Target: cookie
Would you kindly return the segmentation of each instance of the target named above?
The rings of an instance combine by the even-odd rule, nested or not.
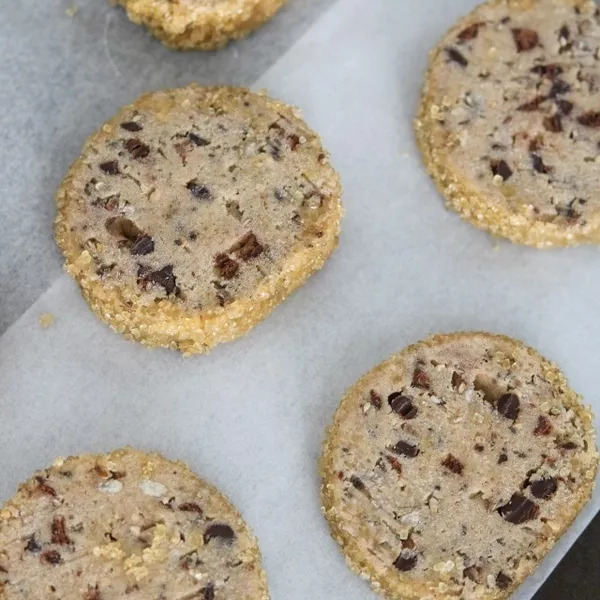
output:
[[[318,136],[308,128],[292,107],[241,88],[193,86],[147,94],[123,109],[87,140],[80,158],[74,163],[57,193],[58,215],[55,226],[56,239],[66,258],[66,268],[77,281],[91,308],[115,329],[148,345],[178,348],[186,354],[204,352],[216,344],[243,335],[321,267],[338,242],[341,186]]]
[[[175,0],[110,0],[124,7],[130,20],[135,23],[144,25],[160,40],[167,46],[176,49],[214,50],[223,46],[229,41],[243,37],[270,19],[279,9],[286,0]]]
[[[591,496],[598,461],[592,415],[569,388],[561,371],[534,350],[511,338],[484,333],[456,333],[435,336],[407,348],[365,375],[345,394],[326,439],[321,465],[324,512],[350,566],[369,580],[376,591],[393,600],[504,600],[540,562]]]
[[[597,191],[600,115],[597,97],[600,81],[600,11],[594,1],[585,0],[491,0],[482,4],[450,30],[432,53],[416,125],[416,133],[427,167],[450,206],[471,223],[514,242],[542,248],[600,242],[600,201]]]
[[[178,599],[211,600],[268,600],[267,586],[256,541],[237,511],[221,493],[200,479],[181,462],[168,460],[155,453],[145,453],[128,448],[101,455],[87,455],[58,460],[49,468],[38,472],[0,509],[0,600],[118,600]]]

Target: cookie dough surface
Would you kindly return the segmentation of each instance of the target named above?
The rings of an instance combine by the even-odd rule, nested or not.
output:
[[[600,200],[598,194],[598,176],[600,160],[600,106],[597,99],[600,86],[600,10],[592,0],[492,0],[481,5],[449,31],[432,53],[416,128],[419,141],[428,169],[451,206],[475,225],[516,242],[542,248],[600,241]]]
[[[73,165],[57,194],[56,238],[67,259],[67,268],[79,283],[92,308],[116,329],[150,345],[177,347],[185,352],[202,352],[220,341],[230,340],[247,331],[315,271],[320,268],[337,243],[341,210],[339,181],[318,138],[289,106],[241,88],[207,88],[193,86],[146,95],[123,109],[86,142],[81,157]]]
[[[153,34],[167,46],[177,49],[189,49],[212,50],[221,47],[231,40],[241,38],[267,21],[279,10],[286,0],[109,0],[124,7],[131,21],[147,26]]]
[[[125,449],[102,455],[87,455],[55,461],[53,466],[38,473],[20,487],[18,493],[0,509],[0,600],[142,600],[159,599],[168,600],[268,600],[268,592],[256,541],[234,507],[214,488],[201,480],[180,462],[168,460],[157,454]]]
[[[435,336],[405,349],[364,376],[344,397],[326,439],[322,461],[324,511],[335,539],[339,542],[352,568],[366,576],[377,591],[394,600],[495,600],[506,599],[543,558],[591,495],[597,466],[592,414],[582,406],[557,367],[523,344],[509,338],[482,333],[461,333]]]

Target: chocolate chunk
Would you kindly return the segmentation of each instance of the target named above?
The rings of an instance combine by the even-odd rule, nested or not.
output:
[[[545,165],[541,157],[537,154],[531,152],[530,156],[534,170],[539,173],[543,174],[547,174],[552,172],[552,168]]]
[[[401,455],[412,458],[418,455],[420,451],[418,447],[407,442],[400,440],[396,444],[392,449],[392,451],[399,455]]]
[[[503,452],[502,454],[501,452],[498,458],[498,464],[501,464],[507,461],[508,459],[508,458],[507,454]]]
[[[214,586],[211,582],[201,590],[201,594],[203,594],[202,599],[203,600],[214,600],[215,598],[215,590]]]
[[[564,94],[569,92],[571,88],[570,85],[561,79],[556,79],[553,83],[549,92],[549,97],[554,98],[558,95]]]
[[[142,285],[147,282],[162,286],[165,290],[167,294],[171,294],[176,291],[176,278],[173,273],[173,265],[168,265],[157,271],[151,271],[146,267],[141,267],[138,270],[138,282],[142,284]]]
[[[120,124],[120,127],[125,130],[131,132],[138,132],[142,130],[144,128],[139,123],[132,121],[128,121],[130,122],[124,122]]]
[[[295,134],[291,134],[287,136],[288,142],[292,151],[295,151],[297,147],[300,143],[300,139],[298,135]]]
[[[382,399],[380,395],[374,390],[372,389],[370,392],[369,397],[369,401],[372,406],[378,410],[380,410],[382,406]]]
[[[483,452],[485,448],[482,444],[475,444],[474,449],[478,452]]]
[[[539,415],[537,423],[533,433],[536,435],[543,435],[541,436],[549,435],[552,431],[553,428],[549,418],[543,415]]]
[[[179,506],[179,510],[186,512],[194,512],[199,514],[203,514],[203,511],[201,507],[197,504],[193,502],[185,502],[187,503],[183,503]]]
[[[233,530],[229,525],[216,523],[209,526],[206,530],[203,537],[205,545],[211,540],[215,538],[219,538],[223,539],[226,543],[231,543],[235,537],[235,534]]]
[[[58,551],[53,550],[49,550],[42,553],[40,557],[40,561],[44,564],[50,564],[55,565],[60,563],[62,559],[61,560],[61,556]]]
[[[70,540],[68,536],[66,531],[65,518],[62,516],[55,516],[52,522],[51,527],[51,543],[61,545],[66,545],[70,543]]]
[[[225,279],[231,280],[237,273],[239,269],[239,264],[234,260],[229,257],[223,253],[219,253],[221,254],[216,255],[214,260],[215,262],[215,268],[220,276]]]
[[[466,384],[465,380],[463,378],[460,374],[455,371],[454,370],[452,377],[452,381],[451,381],[453,389],[457,390],[462,386],[460,385]]]
[[[482,570],[478,567],[474,565],[468,567],[463,570],[463,578],[467,578],[476,583],[483,583]]]
[[[388,402],[393,411],[405,419],[414,419],[418,412],[418,409],[409,397],[403,395],[399,392],[394,392],[388,396]]]
[[[592,128],[596,128],[600,127],[600,111],[589,111],[582,114],[577,117],[577,121],[582,125]]]
[[[457,37],[457,40],[459,44],[475,39],[478,35],[479,28],[486,24],[482,22],[477,22],[470,25],[460,32]]]
[[[551,117],[545,117],[543,120],[543,126],[547,131],[555,133],[563,131],[561,117],[558,113],[553,116]]]
[[[187,135],[188,139],[194,144],[199,147],[206,146],[210,144],[210,142],[204,138],[201,137],[190,131]]]
[[[498,588],[503,590],[508,588],[511,584],[513,580],[502,572],[499,572],[497,576],[495,581]]]
[[[568,116],[572,111],[574,107],[573,103],[569,101],[562,99],[557,99],[556,103],[559,109],[563,115]]]
[[[556,491],[558,486],[556,480],[552,477],[547,477],[540,480],[531,483],[530,489],[533,496],[539,499],[546,499],[552,496]]]
[[[116,160],[105,162],[100,164],[99,167],[102,171],[110,175],[116,175],[120,173],[117,159]]]
[[[468,63],[467,59],[457,50],[453,48],[449,47],[445,49],[445,50],[449,60],[454,62],[458,64],[463,67],[467,67]]]
[[[441,464],[452,472],[456,474],[461,475],[465,466],[455,457],[451,454],[448,454],[442,462]]]
[[[416,387],[424,389],[429,389],[430,385],[430,379],[427,373],[420,368],[416,368],[413,373],[412,381],[411,384]]]
[[[538,110],[541,104],[547,100],[546,96],[539,95],[532,99],[522,104],[517,107],[517,110],[523,112],[532,112]]]
[[[514,493],[507,504],[498,508],[499,514],[507,521],[513,524],[521,524],[533,519],[536,518],[539,512],[539,506],[532,501],[519,493]]]
[[[539,37],[536,31],[525,28],[514,28],[512,31],[514,41],[518,52],[530,51],[538,45],[539,41]]]
[[[207,200],[212,199],[212,195],[209,189],[205,186],[198,183],[195,179],[190,181],[186,185],[186,187],[196,199]]]
[[[569,40],[570,36],[570,32],[568,27],[566,26],[568,25],[564,25],[560,28],[559,33],[559,39]]]
[[[37,553],[41,552],[42,548],[42,546],[36,541],[35,536],[36,535],[32,535],[28,540],[28,541],[25,547],[25,550],[32,553]]]
[[[579,448],[579,446],[574,442],[571,441],[567,441],[560,444],[559,443],[560,448],[567,450],[574,450]]]
[[[37,489],[43,493],[51,496],[56,498],[57,494],[56,491],[51,486],[47,484],[45,479],[39,475],[35,477],[37,484]]]
[[[153,240],[150,236],[146,235],[138,236],[129,251],[133,255],[146,255],[152,253],[154,250],[155,245]]]
[[[499,413],[507,419],[516,420],[520,411],[520,402],[518,396],[513,393],[507,393],[500,397],[497,403],[497,409]]]
[[[504,181],[508,180],[512,175],[512,170],[504,160],[490,160],[490,166],[493,176],[497,175],[501,176]]]
[[[401,553],[396,559],[393,564],[395,568],[402,572],[406,572],[410,571],[415,568],[417,561],[417,555],[413,554]]]
[[[360,491],[365,491],[366,487],[364,483],[361,479],[356,476],[351,476],[350,481],[354,488],[355,488]]]
[[[149,146],[143,143],[137,138],[129,138],[124,144],[125,148],[127,149],[130,154],[132,158],[138,160],[147,157],[150,152]]]
[[[534,66],[530,71],[534,73],[550,79],[553,79],[562,73],[563,69],[560,65],[556,64],[543,64]]]
[[[248,261],[261,255],[264,249],[253,232],[249,232],[241,238],[229,251],[237,252],[238,256],[245,261]]]

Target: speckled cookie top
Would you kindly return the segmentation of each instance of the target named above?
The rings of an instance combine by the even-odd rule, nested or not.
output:
[[[323,462],[325,511],[334,533],[354,567],[367,573],[374,583],[394,598],[460,598],[464,600],[505,598],[543,556],[591,494],[597,461],[591,416],[579,403],[558,369],[529,348],[507,338],[485,334],[458,334],[435,337],[411,347],[365,375],[344,397],[326,441]]]
[[[600,204],[597,179],[600,161],[600,106],[597,101],[600,82],[600,11],[594,2],[583,0],[493,0],[481,5],[449,32],[434,53],[427,83],[427,104],[431,152],[436,152],[454,178],[467,182],[469,190],[484,198],[491,207],[505,205],[514,213],[515,225],[521,217],[536,222],[553,224],[563,231],[566,241],[579,235],[590,237],[600,226]]]
[[[292,109],[265,96],[237,88],[207,88],[191,87],[151,94],[126,107],[87,142],[80,159],[73,166],[58,195],[59,213],[58,241],[64,251],[82,263],[89,262],[102,285],[130,290],[143,305],[165,297],[188,310],[211,309],[251,295],[263,279],[284,270],[286,258],[299,249],[308,248],[323,234],[321,223],[339,209],[339,182],[317,137]]]
[[[0,510],[0,599],[8,600],[147,600],[151,598],[213,600],[266,600],[268,596],[256,542],[237,512],[219,492],[199,479],[181,463],[169,461],[156,454],[147,454],[127,449],[104,455],[91,455],[60,460],[22,485],[17,495]]]

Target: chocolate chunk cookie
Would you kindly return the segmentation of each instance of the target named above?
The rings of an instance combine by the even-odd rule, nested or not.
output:
[[[459,333],[433,336],[402,351],[361,378],[345,395],[326,438],[321,466],[324,509],[334,538],[338,541],[351,567],[370,580],[374,588],[393,600],[495,600],[506,599],[543,558],[591,496],[598,462],[592,416],[569,387],[561,371],[531,348],[506,337],[483,333]]]
[[[144,25],[160,40],[167,46],[176,49],[214,50],[226,44],[229,40],[241,38],[270,19],[279,9],[286,0],[109,0],[113,3],[119,4],[124,7],[130,20],[135,23]]]
[[[88,455],[57,460],[52,467],[35,474],[0,511],[0,599],[5,600],[38,600],[54,598],[65,600],[148,600],[152,598],[171,600],[193,599],[202,600],[268,600],[267,586],[256,541],[236,510],[222,494],[196,476],[183,463],[170,461],[157,454],[125,449],[102,455]]]
[[[193,86],[150,94],[125,107],[86,142],[81,157],[73,164],[57,195],[56,238],[66,257],[66,269],[75,277],[92,309],[115,329],[148,345],[178,348],[185,353],[204,352],[216,344],[243,335],[321,267],[337,244],[341,211],[339,181],[318,138],[291,107],[241,88]]]
[[[492,0],[482,4],[450,30],[432,53],[416,127],[417,137],[429,171],[450,205],[473,224],[512,241],[542,248],[600,242],[600,203],[597,180],[600,157],[600,105],[597,100],[600,87],[600,11],[595,2],[588,0]]]

